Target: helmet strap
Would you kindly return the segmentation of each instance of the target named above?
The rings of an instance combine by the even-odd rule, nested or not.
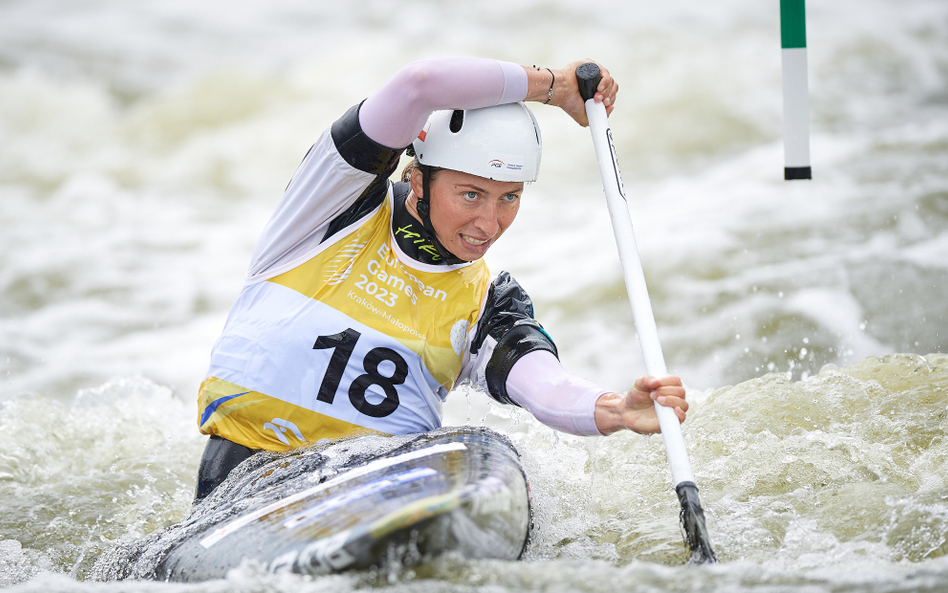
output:
[[[422,175],[422,183],[423,195],[418,197],[416,208],[423,226],[436,250],[446,263],[459,261],[457,257],[446,249],[439,239],[431,221],[430,214],[431,203],[430,198],[430,175],[431,167],[428,165],[419,165]]]

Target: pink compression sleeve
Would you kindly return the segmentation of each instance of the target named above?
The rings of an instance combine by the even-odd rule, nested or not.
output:
[[[558,430],[579,435],[601,435],[595,423],[595,405],[600,396],[610,392],[590,382],[567,372],[556,357],[551,352],[538,350],[529,353],[520,358],[511,369],[506,380],[507,394],[518,404],[532,413],[539,421]]]
[[[360,124],[365,134],[379,144],[396,149],[408,146],[420,132],[431,112],[441,109],[473,109],[524,100],[527,92],[527,76],[522,67],[513,63],[481,58],[457,57],[453,58],[435,58],[416,61],[402,69],[364,102],[359,113]]]

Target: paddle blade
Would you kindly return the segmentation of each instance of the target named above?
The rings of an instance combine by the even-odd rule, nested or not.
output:
[[[680,522],[684,533],[686,542],[691,552],[690,563],[701,563],[718,562],[711,545],[702,508],[699,499],[697,486],[692,482],[681,482],[676,488],[679,500],[681,504]]]

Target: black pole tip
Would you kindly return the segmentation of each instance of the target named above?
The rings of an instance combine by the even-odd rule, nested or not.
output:
[[[812,174],[811,167],[807,166],[805,167],[785,167],[785,180],[807,180],[812,179]]]

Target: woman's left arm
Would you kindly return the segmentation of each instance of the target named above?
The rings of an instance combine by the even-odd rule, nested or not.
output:
[[[523,355],[511,368],[506,379],[506,392],[510,399],[530,412],[544,424],[565,432],[582,435],[607,435],[622,429],[628,429],[643,434],[660,432],[653,401],[665,406],[673,407],[680,421],[684,421],[688,406],[680,379],[676,377],[666,377],[660,380],[652,377],[641,377],[625,395],[605,390],[586,380],[567,372],[553,353],[546,351],[534,351]]]

